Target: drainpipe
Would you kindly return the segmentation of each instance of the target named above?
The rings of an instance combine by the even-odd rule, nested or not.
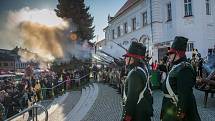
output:
[[[151,23],[151,31],[152,43],[153,41],[153,22],[152,18],[153,20],[152,13],[152,0],[150,0],[150,11]]]
[[[154,39],[153,32],[153,25],[152,21],[153,23],[152,17],[153,19],[152,14],[152,0],[150,0],[150,11],[151,25],[151,46],[153,43],[153,37]]]

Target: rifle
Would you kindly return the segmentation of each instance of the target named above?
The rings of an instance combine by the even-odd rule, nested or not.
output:
[[[102,50],[100,50],[98,51],[114,59],[118,60],[118,59],[107,53]]]
[[[116,41],[111,40],[110,41],[114,43],[126,51],[127,51],[127,49],[118,43],[114,42]]]
[[[96,56],[96,58],[94,55],[93,59],[94,58],[97,60],[101,62],[105,62],[106,63],[111,64],[111,62],[109,62]]]
[[[101,59],[111,62],[113,60],[110,60],[107,58],[103,56],[99,55],[98,55],[100,59]]]
[[[112,58],[113,58],[114,61],[117,65],[122,66],[123,64],[122,60],[123,61],[124,60],[120,58],[118,59],[107,53],[101,50],[98,51],[102,53],[103,53],[108,56]]]
[[[90,63],[93,64],[99,63],[105,65],[109,65],[109,64],[99,61],[95,62]]]

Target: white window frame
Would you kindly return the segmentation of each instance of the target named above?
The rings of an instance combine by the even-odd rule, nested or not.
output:
[[[187,52],[192,52],[192,51],[194,48],[194,43],[193,42],[189,42],[187,45]]]
[[[135,16],[133,19],[132,17],[132,29],[133,31],[137,29],[137,25],[136,18]]]
[[[192,16],[193,15],[192,10],[192,0],[184,0],[184,7],[185,17]]]
[[[115,39],[115,31],[116,30],[112,29],[112,39]]]
[[[128,33],[128,23],[126,21],[123,25],[125,35],[126,34]]]
[[[119,25],[117,28],[117,36],[120,37],[121,35],[121,30],[119,29],[121,29]]]
[[[206,4],[206,15],[211,15],[211,0],[205,0]]]
[[[171,21],[172,19],[172,12],[171,3],[170,1],[167,5],[167,21]]]
[[[143,26],[146,26],[147,24],[147,11],[143,12],[142,16],[143,22]]]

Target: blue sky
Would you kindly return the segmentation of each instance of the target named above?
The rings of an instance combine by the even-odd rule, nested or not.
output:
[[[103,39],[104,38],[104,34],[103,29],[104,28],[107,26],[107,18],[108,14],[112,15],[113,16],[127,0],[85,0],[86,5],[89,6],[90,6],[90,12],[94,17],[95,33],[96,36],[98,35],[99,40]],[[24,7],[37,8],[41,9],[42,8],[46,8],[53,9],[55,8],[57,3],[58,3],[58,0],[0,0],[0,30],[6,21],[6,13],[10,10],[18,10]],[[94,40],[98,39],[97,38],[95,36]],[[0,39],[1,41],[1,36]]]
[[[86,3],[89,7],[90,5],[90,12],[94,17],[94,25],[96,26],[95,35],[98,35],[99,40],[104,38],[104,34],[103,29],[104,28],[108,25],[107,20],[108,14],[110,14],[112,16],[120,9],[127,0],[86,0]],[[96,37],[95,39],[97,39]]]

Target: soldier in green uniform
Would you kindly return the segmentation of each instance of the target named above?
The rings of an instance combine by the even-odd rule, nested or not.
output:
[[[162,90],[164,94],[164,95],[161,112],[161,120],[164,121],[201,121],[201,120],[198,113],[195,98],[193,92],[193,88],[195,84],[196,79],[196,75],[195,71],[190,63],[187,62],[187,59],[185,53],[188,39],[183,37],[177,36],[176,36],[170,49],[168,53],[169,57],[169,61],[171,64],[171,68],[167,77],[162,86]]]
[[[146,48],[143,44],[136,42],[132,42],[132,43],[126,55],[123,56],[125,56],[126,66],[129,71],[125,84],[124,88],[123,97],[125,104],[123,110],[123,115],[122,120],[125,121],[151,121],[151,117],[153,116],[153,106],[152,108],[153,99],[151,93],[149,78],[150,78],[148,66],[146,61],[144,60],[145,56]]]

